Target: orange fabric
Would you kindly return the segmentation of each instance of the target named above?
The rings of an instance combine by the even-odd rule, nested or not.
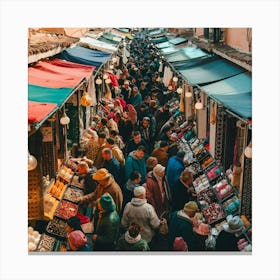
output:
[[[92,72],[95,67],[61,60],[59,59],[54,59],[53,61],[45,62],[40,61],[34,66],[28,68],[28,80],[29,84],[41,86],[45,87],[58,88],[73,88],[78,85],[83,78],[89,78]]]
[[[52,112],[56,109],[57,105],[58,104],[50,103],[44,103],[28,101],[28,123],[38,123],[40,122]]]

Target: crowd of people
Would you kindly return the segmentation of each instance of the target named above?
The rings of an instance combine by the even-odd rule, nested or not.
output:
[[[82,230],[80,218],[74,217],[69,219],[67,228],[69,245],[67,250],[82,251],[202,251],[208,250],[229,251],[238,250],[237,244],[238,240],[237,236],[243,225],[239,217],[229,218],[222,234],[215,240],[211,234],[209,225],[205,224],[201,218],[200,207],[196,200],[196,194],[192,186],[193,174],[187,169],[184,160],[185,152],[178,147],[178,135],[189,129],[193,129],[193,123],[188,121],[184,129],[176,126],[173,108],[179,105],[179,97],[174,82],[171,78],[168,88],[162,81],[162,77],[160,57],[151,47],[146,38],[135,38],[128,47],[130,55],[127,61],[120,61],[118,68],[119,72],[118,87],[107,88],[111,94],[110,98],[101,100],[102,114],[96,114],[93,118],[93,122],[83,135],[84,144],[82,153],[73,153],[73,157],[84,156],[89,160],[79,163],[78,168],[79,179],[77,183],[83,184],[85,194],[76,200],[79,204],[79,211],[82,215],[94,217],[94,230],[90,237]]]

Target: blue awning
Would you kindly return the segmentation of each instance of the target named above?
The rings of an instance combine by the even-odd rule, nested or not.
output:
[[[68,48],[61,53],[55,56],[58,58],[65,60],[82,64],[94,66],[98,67],[105,62],[109,58],[110,54],[105,52],[97,51],[82,47],[78,46],[76,46],[72,48]]]
[[[246,71],[245,69],[238,66],[226,60],[217,57],[217,58],[209,62],[201,63],[195,65],[186,69],[179,71],[184,76],[187,81],[193,85],[199,85],[208,84],[214,82],[231,77]]]
[[[156,44],[168,41],[168,38],[164,36],[160,37],[151,39],[152,42]]]
[[[169,41],[171,43],[174,45],[176,45],[187,42],[187,39],[186,38],[178,37],[176,38],[175,38]]]
[[[200,65],[200,64],[212,61],[216,59],[216,56],[212,54],[209,54],[207,55],[195,58],[179,61],[174,62],[170,63],[174,66],[175,69],[180,70],[184,70],[196,65]]]
[[[246,72],[224,80],[205,86],[200,87],[201,90],[211,97],[234,113],[242,117],[247,119],[252,117],[252,79],[250,73]]]
[[[173,62],[181,61],[195,58],[205,56],[208,54],[202,50],[198,48],[193,46],[188,46],[190,47],[181,48],[177,51],[171,54],[167,54],[166,57],[167,60],[172,63]]]
[[[171,45],[169,41],[161,43],[160,43],[155,46],[159,49],[170,48],[168,47],[172,46],[172,43]]]

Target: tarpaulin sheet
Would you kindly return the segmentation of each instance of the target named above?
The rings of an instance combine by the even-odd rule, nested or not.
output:
[[[73,88],[77,86],[84,78],[89,78],[92,72],[95,67],[91,66],[83,65],[62,60],[58,59],[54,59],[53,61],[44,62],[40,61],[34,66],[28,68],[28,83],[30,84],[47,87],[54,88]]]
[[[180,70],[184,70],[189,68],[190,67],[203,64],[204,63],[208,63],[208,62],[216,60],[217,56],[212,54],[209,54],[204,56],[191,59],[181,60],[183,61],[178,61],[170,63],[170,64],[174,66],[175,69]]]
[[[99,40],[88,37],[82,37],[81,39],[80,37],[79,45],[83,46],[83,44],[88,45],[90,48],[105,52],[113,53],[117,51],[117,47],[114,45],[103,42]]]
[[[188,69],[178,71],[185,77],[187,81],[193,85],[198,85],[211,83],[217,81],[234,76],[235,75],[245,72],[246,70],[224,59],[218,58],[214,60],[207,63],[202,63],[188,68]]]
[[[199,48],[193,46],[189,46],[189,47],[182,48],[180,49],[176,52],[175,53],[166,55],[166,59],[170,62],[182,61],[183,60],[191,59],[204,56],[208,54]]]
[[[187,40],[186,38],[178,37],[176,38],[175,38],[169,41],[171,44],[177,45],[188,41]]]
[[[98,37],[97,40],[98,40],[105,43],[110,44],[116,45],[120,43],[115,41],[114,41],[110,39],[106,38],[102,35],[103,36]]]
[[[51,88],[38,86],[29,84],[28,87],[28,100],[31,101],[39,102],[46,103],[44,102],[51,103],[55,103],[59,106],[65,102],[71,94],[73,90],[72,88]]]
[[[76,46],[72,48],[68,48],[61,53],[55,56],[58,58],[77,63],[94,66],[98,67],[105,62],[106,62],[110,55],[110,53],[92,50],[90,49],[78,46]]]
[[[160,43],[155,46],[159,49],[161,49],[168,48],[174,46],[169,42],[171,41],[167,41],[167,42]]]
[[[224,80],[205,86],[200,87],[202,91],[203,91],[211,97],[215,99],[219,102],[223,104],[223,106],[229,109],[240,116],[246,118],[252,118],[252,79],[250,73],[246,72]]]
[[[118,43],[122,40],[122,36],[117,34],[114,34],[110,32],[106,32],[108,33],[103,33],[102,36],[107,39],[114,41],[117,43]]]
[[[57,108],[57,104],[51,103],[44,103],[38,102],[28,101],[28,123],[31,124],[38,123],[42,121],[51,114],[55,112]]]
[[[168,41],[167,37],[163,36],[164,37],[160,37],[151,39],[152,42],[156,44]]]

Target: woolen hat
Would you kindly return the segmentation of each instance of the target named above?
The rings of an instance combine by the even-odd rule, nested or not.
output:
[[[157,164],[153,169],[153,171],[157,174],[159,172],[164,172],[165,171],[165,167],[160,164]]]
[[[206,224],[201,222],[198,227],[199,228],[194,228],[194,230],[197,234],[201,235],[205,235],[205,236],[210,234],[210,229],[209,225]]]
[[[111,175],[108,171],[107,169],[103,168],[100,169],[92,176],[93,180],[100,181],[104,180],[110,177]]]
[[[173,249],[176,251],[188,251],[188,247],[186,243],[182,237],[176,237],[173,244]]]
[[[102,195],[99,202],[102,208],[107,212],[111,212],[115,210],[116,208],[115,204],[111,196],[107,193],[106,193]]]
[[[225,231],[231,233],[235,233],[241,230],[242,230],[243,226],[244,226],[244,222],[241,220],[239,216],[232,217],[232,215],[229,215],[227,218],[227,223],[224,224],[223,227]]]
[[[74,230],[76,231],[72,231],[69,235],[68,238],[70,245],[71,249],[73,250],[77,250],[87,244],[88,242],[87,238],[83,232],[79,230]]]
[[[184,209],[185,211],[189,211],[198,212],[199,210],[197,203],[193,201],[190,201],[184,205]]]
[[[146,194],[146,189],[142,186],[137,186],[139,187],[135,187],[134,190],[134,196],[137,197],[141,195]]]

